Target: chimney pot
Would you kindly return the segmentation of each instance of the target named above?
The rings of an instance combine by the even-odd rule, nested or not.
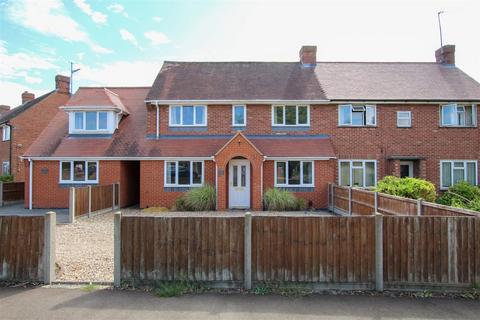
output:
[[[70,77],[69,77],[62,75],[56,75],[55,80],[56,88],[57,92],[67,94],[71,93],[70,92]]]
[[[304,67],[311,67],[316,65],[316,55],[317,47],[315,46],[306,46],[306,45],[301,47],[299,54],[300,57],[300,61]]]
[[[445,64],[455,65],[455,45],[444,45],[444,46],[440,48],[435,51],[436,62],[438,63]]]
[[[24,91],[21,96],[22,101],[22,105],[23,104],[34,99],[35,99],[35,95],[34,94],[27,91]]]

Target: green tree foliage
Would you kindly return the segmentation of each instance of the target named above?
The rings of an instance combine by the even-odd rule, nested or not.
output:
[[[430,202],[434,202],[436,198],[436,193],[435,186],[430,182],[422,179],[412,178],[400,178],[392,176],[385,176],[382,180],[378,181],[376,191],[384,193],[404,197],[414,199],[423,199]]]
[[[454,185],[449,188],[442,196],[437,199],[437,203],[450,206],[478,211],[480,211],[480,188],[472,185],[465,181],[461,181]]]

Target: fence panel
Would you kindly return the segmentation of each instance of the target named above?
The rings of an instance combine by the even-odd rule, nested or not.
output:
[[[89,191],[88,187],[77,187],[79,188],[75,188],[75,199],[74,197],[75,205],[75,217],[81,216],[88,213],[89,211]]]
[[[127,216],[121,218],[121,278],[127,280],[149,281],[168,280],[184,280],[218,282],[238,285],[243,282],[244,244],[244,218],[240,216],[232,217],[225,216],[207,217],[161,217]]]
[[[5,182],[1,184],[3,184],[2,191],[2,200],[5,202],[16,201],[20,201],[24,200],[25,183],[23,182]]]
[[[310,282],[338,284],[357,284],[372,288],[375,276],[374,261],[375,256],[374,233],[374,217],[298,217],[254,216],[252,224],[252,281],[297,282]]]
[[[92,212],[103,210],[108,208],[112,208],[113,200],[113,185],[104,185],[102,186],[92,186],[91,189],[91,208]]]
[[[352,214],[357,215],[371,215],[375,213],[375,208],[374,201],[375,194],[374,192],[365,190],[352,188],[351,194],[352,198]]]
[[[348,188],[341,187],[334,185],[333,186],[333,195],[334,193],[333,205],[336,210],[340,210],[344,212],[344,213],[348,213],[349,209],[349,195]]]
[[[480,216],[479,212],[458,208],[437,204],[434,203],[424,202],[423,205],[422,215],[431,216]]]
[[[378,195],[378,212],[387,215],[417,215],[417,201],[412,199],[404,198],[390,195],[386,194],[380,193]]]
[[[413,287],[417,288],[423,286],[469,286],[479,281],[480,255],[479,235],[480,231],[480,220],[476,218],[456,217],[416,217],[384,217],[384,278],[386,287]]]
[[[0,280],[15,281],[44,281],[44,253],[45,229],[44,227],[45,221],[43,216],[0,216]]]

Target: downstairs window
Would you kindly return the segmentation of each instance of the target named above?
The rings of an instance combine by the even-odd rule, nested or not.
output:
[[[61,161],[60,166],[60,183],[98,183],[98,161],[78,161],[74,160],[72,161]]]
[[[309,187],[314,186],[313,179],[313,161],[299,161],[294,160],[290,161],[275,161],[275,186],[281,187],[286,186],[294,186],[303,187],[307,186]]]
[[[203,183],[204,169],[204,165],[203,161],[165,161],[165,186],[171,187],[172,186],[201,186]]]
[[[441,170],[440,174],[441,178],[441,188],[446,189],[460,181],[465,181],[473,185],[477,185],[477,161],[469,161],[447,160],[443,160],[440,162],[441,166]]]
[[[376,160],[339,160],[339,184],[343,186],[360,187],[372,187],[376,185]]]

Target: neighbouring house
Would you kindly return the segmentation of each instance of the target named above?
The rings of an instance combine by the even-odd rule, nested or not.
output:
[[[206,184],[214,185],[217,191],[217,209],[242,208],[261,210],[264,190],[274,187],[289,190],[304,198],[315,208],[327,207],[328,183],[371,188],[384,175],[420,177],[432,181],[441,190],[462,179],[474,184],[478,183],[479,136],[477,106],[480,101],[480,84],[455,66],[455,46],[448,45],[436,51],[436,62],[318,62],[316,46],[303,46],[300,51],[300,62],[165,62],[152,86],[147,88],[110,87],[106,88],[81,87],[61,109],[25,155],[28,160],[26,175],[30,190],[26,196],[26,205],[39,208],[68,206],[68,187],[77,185],[121,183],[121,206],[139,203],[140,207],[162,206],[169,207],[187,190]]]
[[[55,78],[56,89],[36,98],[35,95],[26,91],[21,94],[22,104],[12,109],[7,106],[0,106],[0,127],[2,140],[0,143],[0,161],[2,166],[1,171],[1,175],[13,175],[14,182],[23,182],[25,177],[23,162],[20,157],[27,151],[30,146],[50,122],[58,111],[58,107],[65,104],[69,98],[69,90],[70,78],[58,74]]]

